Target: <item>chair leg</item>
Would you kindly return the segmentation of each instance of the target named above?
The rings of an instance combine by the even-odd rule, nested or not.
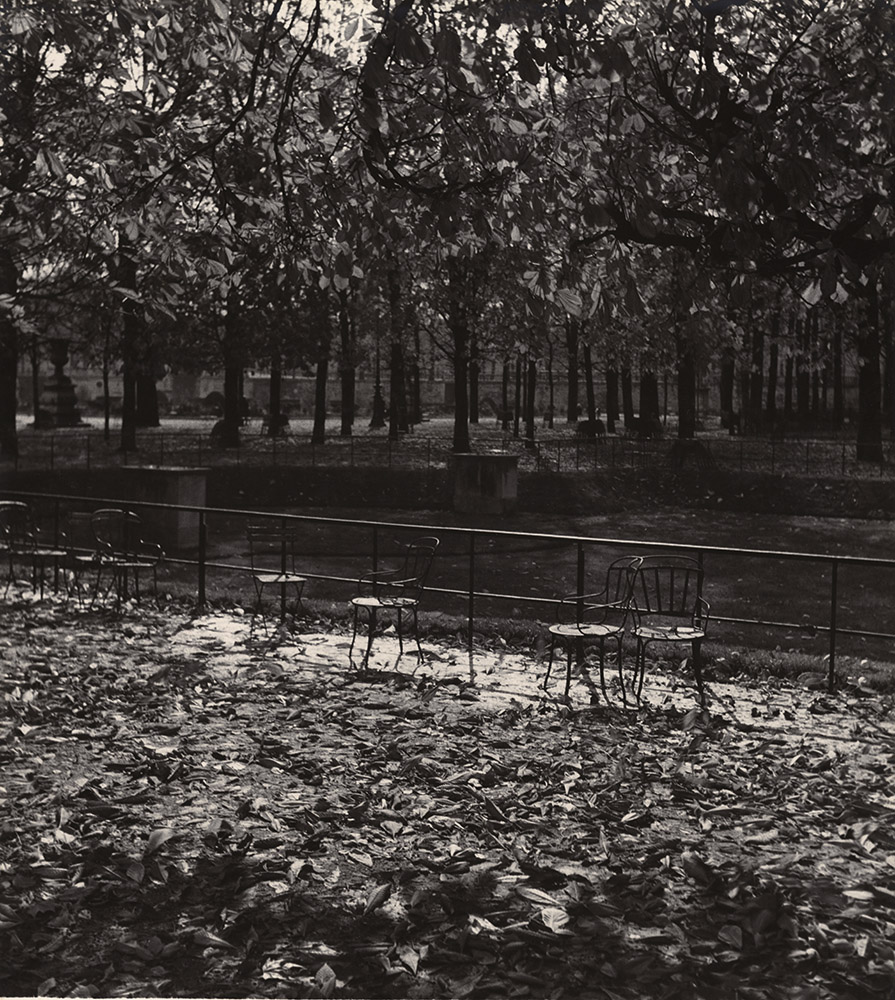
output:
[[[376,608],[369,608],[368,625],[368,635],[366,648],[362,662],[362,671],[368,668],[371,652],[376,624]]]
[[[617,662],[617,669],[621,693],[622,697],[623,707],[627,708],[627,692],[624,677],[623,654],[623,642],[624,636],[621,634],[616,637],[617,652],[616,650]]]
[[[549,680],[552,669],[556,644],[555,638],[551,637],[548,662],[547,668],[542,686],[545,691],[548,689]]]
[[[692,651],[693,667],[698,691],[700,706],[706,708],[706,700],[702,674],[701,655],[701,640],[694,640],[692,644]]]
[[[414,606],[412,610],[413,618],[414,635],[418,651],[418,658],[419,664],[422,664],[423,658],[423,653],[420,642],[418,620],[418,609]]]
[[[604,700],[609,705],[609,699],[605,681],[605,672],[604,668],[605,652],[605,643],[601,641],[598,648],[600,679],[600,685]]]
[[[353,624],[352,639],[349,648],[349,661],[353,667],[353,653],[356,642],[358,627],[358,609],[357,605],[353,605]]]
[[[564,693],[564,698],[568,699],[570,690],[572,667],[573,645],[569,643],[567,657],[566,677]]]
[[[646,649],[648,642],[638,639],[638,663],[635,672],[635,678],[637,685],[635,696],[638,705],[641,700],[641,695],[645,677],[646,655]]]
[[[397,609],[397,628],[399,644],[399,653],[398,660],[402,656],[404,651],[403,642],[403,619],[400,605]]]

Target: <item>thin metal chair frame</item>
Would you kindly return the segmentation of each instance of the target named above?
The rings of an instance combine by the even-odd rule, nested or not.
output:
[[[28,562],[30,566],[32,588],[43,598],[46,585],[46,569],[48,564],[52,564],[54,569],[54,591],[58,590],[59,568],[66,555],[66,549],[58,544],[45,542],[34,511],[29,504],[19,501],[1,501],[0,506],[0,545],[7,555],[8,565],[4,597],[15,578],[15,566],[17,562]]]
[[[602,591],[592,594],[569,594],[558,599],[558,622],[548,627],[550,642],[548,663],[542,687],[547,691],[557,646],[564,647],[567,655],[564,699],[568,699],[571,684],[573,652],[583,662],[584,646],[596,644],[598,652],[601,690],[605,701],[609,703],[605,677],[606,644],[611,640],[615,643],[617,666],[623,701],[627,705],[623,673],[623,640],[631,603],[634,575],[641,562],[640,556],[625,556],[612,561],[607,568],[605,586]]]
[[[640,703],[646,668],[646,649],[652,643],[690,643],[691,659],[701,706],[705,706],[705,693],[701,666],[701,644],[706,635],[710,614],[710,606],[703,596],[704,570],[699,561],[688,556],[646,556],[635,574],[631,610],[633,624],[632,633],[636,640],[634,683],[636,700]]]
[[[92,526],[93,512],[77,511],[70,511],[66,516],[64,524],[64,545],[66,552],[66,568],[69,574],[68,587],[69,596],[76,595],[79,606],[83,605],[81,578],[85,571],[95,573],[92,585],[91,608],[95,603],[99,594],[100,578],[103,564],[101,550]]]
[[[423,653],[419,639],[418,610],[432,562],[440,542],[435,536],[420,536],[407,543],[402,564],[397,568],[366,572],[358,581],[358,595],[351,600],[353,611],[353,631],[348,660],[354,665],[353,653],[359,628],[359,612],[364,609],[368,616],[368,631],[366,648],[359,671],[365,671],[369,663],[377,620],[377,611],[395,611],[399,650],[396,666],[404,652],[404,639],[403,618],[406,611],[412,615],[414,637],[417,645],[418,661],[422,663]]]
[[[140,599],[140,574],[145,571],[152,572],[153,594],[157,600],[158,592],[157,576],[159,565],[164,557],[164,551],[160,545],[144,540],[142,536],[143,522],[135,512],[119,508],[100,508],[91,514],[91,526],[97,545],[98,557],[98,573],[94,601],[99,593],[101,576],[107,568],[111,574],[110,583],[102,597],[107,598],[114,588],[117,607],[127,601],[129,582],[133,580],[135,601]]]
[[[295,598],[291,610],[292,623],[295,624],[299,610],[304,611],[302,600],[303,591],[308,579],[297,570],[299,530],[296,525],[267,522],[247,523],[246,532],[250,554],[251,571],[256,599],[253,607],[250,626],[253,631],[259,614],[267,631],[264,613],[264,590],[268,587],[278,587],[280,595],[280,623],[285,624],[289,613],[288,588],[295,588]]]

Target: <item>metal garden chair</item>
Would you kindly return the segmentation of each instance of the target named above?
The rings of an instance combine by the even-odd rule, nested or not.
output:
[[[632,599],[633,635],[636,639],[634,686],[636,700],[640,702],[646,667],[646,649],[652,643],[688,643],[691,648],[691,659],[701,705],[705,706],[705,695],[701,667],[701,644],[706,634],[710,612],[709,604],[702,596],[704,573],[701,564],[693,558],[670,555],[657,555],[643,558],[635,574]]]
[[[99,593],[101,576],[108,570],[110,581],[104,596],[114,590],[117,607],[126,601],[132,583],[134,599],[140,600],[140,576],[147,573],[152,576],[154,598],[158,596],[157,576],[159,565],[164,557],[164,552],[160,545],[145,540],[142,536],[143,528],[141,518],[133,511],[116,508],[101,508],[92,513],[90,521],[98,552],[98,572],[95,596]]]
[[[65,567],[68,575],[68,586],[69,596],[76,595],[79,605],[83,604],[83,594],[82,581],[85,574],[92,576],[91,591],[91,607],[97,599],[103,563],[101,550],[92,526],[93,512],[72,511],[67,514],[64,524],[64,547],[66,551]]]
[[[292,524],[282,524],[271,521],[248,524],[246,529],[250,555],[251,571],[256,598],[252,613],[252,630],[259,615],[267,628],[264,612],[264,596],[266,588],[275,588],[279,595],[279,622],[284,625],[291,612],[292,625],[294,626],[299,609],[303,609],[302,596],[307,579],[298,571],[298,528]],[[290,604],[290,590],[295,594]]]
[[[7,575],[4,597],[16,576],[16,564],[29,566],[32,588],[44,596],[48,566],[52,566],[54,577],[54,590],[58,588],[58,572],[67,552],[58,539],[50,540],[47,534],[41,530],[33,508],[27,503],[19,501],[1,501],[0,506],[0,546],[7,559]]]
[[[549,626],[550,643],[548,664],[542,687],[547,690],[552,669],[555,651],[558,646],[565,648],[567,657],[564,698],[568,698],[571,681],[573,653],[582,653],[587,645],[595,645],[598,651],[601,692],[608,703],[605,675],[606,644],[614,643],[623,699],[625,699],[625,690],[622,672],[622,655],[624,634],[630,608],[634,574],[641,561],[639,557],[626,556],[616,559],[608,565],[604,589],[594,594],[569,594],[558,600],[558,622]]]
[[[353,611],[353,633],[349,653],[349,661],[354,664],[353,653],[357,637],[360,611],[366,611],[368,618],[368,632],[366,648],[361,664],[361,670],[365,670],[368,665],[377,621],[377,614],[381,611],[395,612],[399,645],[399,661],[404,651],[403,616],[409,612],[413,621],[413,629],[420,663],[423,655],[419,640],[418,623],[418,610],[432,562],[439,544],[439,539],[433,536],[421,536],[409,542],[406,546],[401,567],[367,572],[358,582],[358,595],[351,600]]]

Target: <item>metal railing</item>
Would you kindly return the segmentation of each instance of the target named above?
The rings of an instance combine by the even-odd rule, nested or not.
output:
[[[706,568],[713,625],[750,626],[827,637],[828,686],[834,689],[840,638],[845,636],[886,641],[895,640],[895,633],[867,627],[844,627],[841,618],[842,607],[841,580],[843,571],[895,572],[895,559],[732,547],[638,539],[609,538],[308,515],[153,503],[116,499],[4,490],[3,498],[29,501],[49,512],[58,540],[67,510],[120,505],[146,513],[175,511],[193,517],[196,542],[189,555],[173,554],[166,560],[173,566],[188,568],[199,607],[208,603],[211,572],[249,574],[249,563],[233,561],[245,536],[244,522],[268,517],[283,523],[298,523],[322,536],[316,571],[302,569],[307,579],[339,585],[354,584],[364,570],[377,567],[384,549],[382,536],[397,533],[435,534],[449,542],[450,559],[439,553],[439,563],[447,563],[440,582],[431,582],[426,592],[441,596],[441,607],[460,602],[466,622],[466,643],[471,657],[481,606],[490,604],[532,607],[536,612],[556,605],[556,594],[570,591],[569,581],[574,578],[579,594],[586,578],[590,552],[608,548],[614,554],[662,551],[692,555]],[[716,603],[710,588],[730,587],[746,560],[765,560],[772,570],[757,577],[768,585],[765,603],[750,617],[731,609],[740,602],[750,608],[758,598],[749,590]],[[530,577],[519,569],[520,556],[537,552],[547,553],[541,568],[555,569],[553,583],[545,582],[537,588],[550,594],[492,589],[482,583],[490,574],[501,582],[509,576],[520,583]],[[827,587],[826,612],[818,622],[797,617],[799,589]],[[891,613],[890,586],[868,594],[862,582],[857,587],[867,614]],[[508,575],[505,564],[496,567],[499,572],[483,572],[489,561],[515,559]],[[350,561],[353,575],[335,571],[340,559]],[[813,583],[806,579],[803,566],[814,569]],[[791,617],[780,620],[779,607],[788,607]],[[358,532],[367,539],[360,545],[353,540]],[[771,592],[775,586],[782,589],[783,598]]]

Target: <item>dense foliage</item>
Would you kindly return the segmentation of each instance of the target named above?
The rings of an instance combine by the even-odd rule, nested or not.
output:
[[[732,354],[748,369],[766,365],[765,343],[806,372],[827,371],[842,329],[860,364],[860,436],[867,458],[879,458],[883,407],[895,401],[890,298],[893,252],[893,11],[879,0],[753,4],[741,2],[529,5],[457,0],[372,0],[368,5],[282,0],[115,0],[19,4],[0,14],[1,133],[0,169],[0,445],[15,452],[15,370],[26,348],[51,334],[47,310],[66,317],[84,355],[112,348],[125,373],[124,443],[132,442],[138,385],[161,364],[224,370],[228,441],[238,435],[238,375],[246,365],[315,367],[322,379],[338,335],[343,391],[372,326],[384,329],[391,383],[412,383],[423,323],[453,365],[457,394],[455,447],[468,447],[467,420],[476,413],[475,380],[482,357],[552,361],[554,345],[566,345],[570,384],[595,351],[610,383],[632,369],[677,376],[682,434],[691,434],[695,371]],[[757,418],[760,383],[741,402]]]

